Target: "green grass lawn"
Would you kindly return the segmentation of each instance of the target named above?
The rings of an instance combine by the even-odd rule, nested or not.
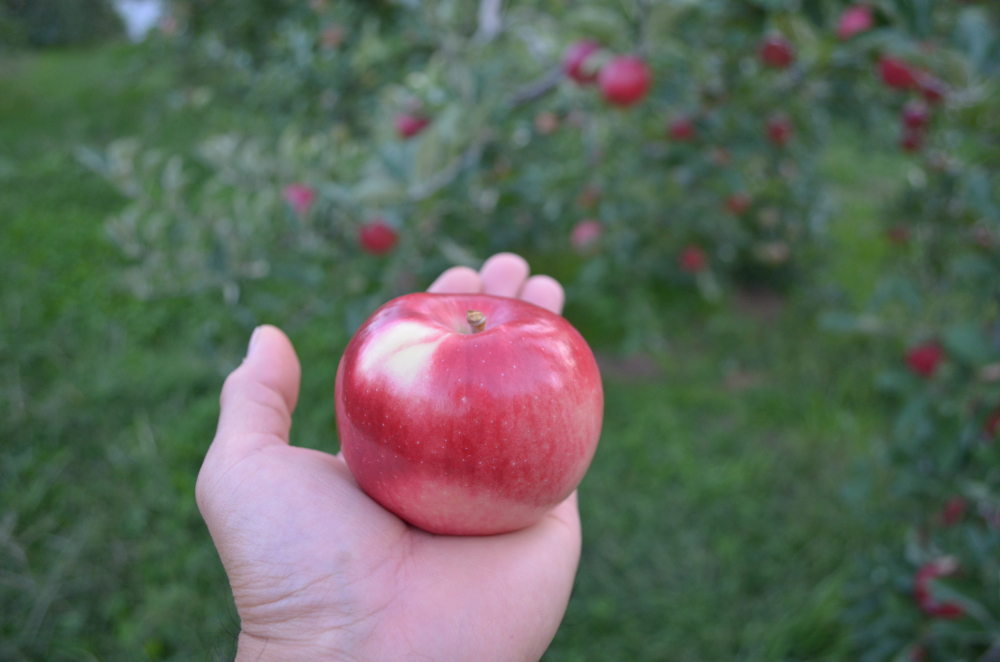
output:
[[[167,68],[141,75],[134,52],[118,47],[84,53],[57,53],[0,60],[0,660],[193,660],[226,656],[238,627],[224,574],[195,505],[192,489],[201,459],[213,434],[222,379],[243,355],[248,329],[210,297],[140,302],[117,288],[118,254],[103,236],[102,223],[122,202],[106,184],[74,161],[73,148],[152,129],[165,141],[183,145],[225,118],[165,110],[164,99],[175,83]],[[661,311],[671,338],[651,373],[614,362],[607,372],[605,429],[595,461],[580,490],[585,548],[573,600],[547,660],[849,660],[839,609],[852,552],[870,546],[875,535],[843,492],[886,426],[886,412],[871,388],[866,348],[820,335],[805,303],[790,302],[774,314],[758,300],[712,308],[683,299]],[[854,300],[869,293],[886,248],[874,232],[874,213],[899,164],[857,164],[858,148],[843,140],[826,163],[840,183],[841,211],[831,232],[838,258],[825,270]],[[299,328],[292,336],[306,369],[293,441],[335,451],[332,393],[338,347],[329,347],[321,323]]]

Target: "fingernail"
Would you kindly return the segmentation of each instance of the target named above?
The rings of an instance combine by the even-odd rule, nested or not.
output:
[[[249,341],[247,356],[249,358],[253,351],[256,342],[259,336],[259,333],[262,327],[258,326],[254,330]]]

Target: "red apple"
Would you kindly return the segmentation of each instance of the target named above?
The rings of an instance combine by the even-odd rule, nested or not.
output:
[[[998,431],[1000,431],[1000,409],[996,409],[988,416],[983,425],[983,434],[986,439],[991,442],[996,439]]]
[[[913,88],[916,84],[915,72],[903,61],[887,56],[882,56],[879,60],[878,66],[880,75],[885,85],[894,89],[908,89]]]
[[[394,122],[397,133],[402,139],[408,139],[420,133],[430,124],[430,120],[424,117],[403,113],[396,116]]]
[[[345,349],[336,377],[337,426],[344,458],[361,488],[378,503],[406,521],[433,534],[488,535],[519,530],[534,523],[570,495],[582,479],[596,450],[602,424],[603,394],[599,370],[588,344],[564,318],[521,300],[485,295],[451,295],[419,293],[396,298],[378,309],[359,329]]]
[[[647,93],[651,84],[651,74],[649,69],[642,59],[634,56],[620,56],[612,59],[603,66],[599,74],[599,83],[605,100],[609,103],[620,106],[629,106],[641,100]]]
[[[769,118],[766,126],[766,130],[768,138],[774,145],[783,146],[787,144],[794,132],[794,126],[790,117],[782,113],[776,113]]]
[[[681,116],[672,120],[668,127],[668,133],[671,139],[678,142],[689,142],[694,140],[696,135],[696,128],[694,123],[688,116]]]
[[[921,94],[928,103],[937,104],[943,101],[947,93],[947,88],[944,82],[930,73],[924,72],[919,72],[915,75],[916,85]]]
[[[922,130],[905,127],[900,138],[900,148],[905,151],[910,153],[918,151],[923,147],[924,137]]]
[[[959,523],[963,519],[968,504],[965,499],[961,496],[956,495],[948,499],[940,514],[939,518],[943,526],[950,527]]]
[[[696,245],[688,245],[682,252],[679,257],[678,262],[681,269],[686,272],[694,274],[704,271],[708,265],[708,259],[703,249]]]
[[[745,213],[750,207],[752,203],[752,199],[751,196],[745,193],[734,193],[726,198],[725,205],[727,210],[734,215],[739,216]]]
[[[767,66],[780,69],[786,68],[794,61],[795,55],[794,51],[791,45],[785,37],[779,34],[767,36],[762,42],[759,48],[758,54],[762,62]]]
[[[290,205],[297,216],[302,217],[307,216],[313,205],[317,197],[317,193],[314,189],[307,185],[299,183],[295,183],[285,186],[282,192],[282,196],[286,202]]]
[[[579,252],[583,253],[587,252],[596,245],[603,233],[603,226],[597,219],[586,219],[576,224],[570,234],[570,243],[573,248]]]
[[[904,106],[902,113],[902,119],[905,126],[915,130],[924,128],[930,120],[930,113],[928,105],[918,100],[912,100]]]
[[[872,10],[869,6],[863,5],[852,5],[843,12],[840,18],[837,29],[837,38],[843,41],[847,40],[858,34],[868,31],[874,26],[874,19]]]
[[[391,251],[395,245],[398,239],[398,235],[395,229],[390,226],[383,219],[377,219],[363,225],[359,231],[359,242],[363,250],[369,253],[377,255],[382,255]]]
[[[937,578],[950,576],[956,574],[960,568],[957,560],[952,557],[943,557],[923,564],[918,570],[913,580],[913,597],[919,608],[929,616],[945,619],[955,619],[964,615],[964,609],[958,604],[954,602],[941,602],[933,594],[931,590],[931,582]]]
[[[587,40],[581,40],[570,45],[563,58],[563,69],[565,74],[581,85],[593,84],[598,79],[598,71],[586,65],[588,58],[601,49],[600,44]]]
[[[940,345],[935,342],[930,342],[913,348],[907,353],[906,358],[907,363],[912,370],[922,377],[929,378],[933,376],[939,365],[944,360],[944,352]]]

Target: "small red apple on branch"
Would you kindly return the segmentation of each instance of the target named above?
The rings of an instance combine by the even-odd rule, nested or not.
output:
[[[605,100],[610,104],[622,107],[630,106],[642,100],[648,92],[652,82],[652,75],[650,70],[643,59],[635,56],[619,56],[611,59],[600,70],[598,81]]]
[[[785,69],[793,63],[795,58],[795,52],[790,42],[782,34],[773,34],[764,38],[759,47],[758,54],[761,61],[768,67],[779,69]]]
[[[588,85],[597,81],[598,71],[588,60],[601,49],[600,44],[589,40],[582,40],[571,44],[565,53],[563,60],[563,69],[566,75],[581,85]]]
[[[668,125],[668,135],[673,141],[680,142],[691,142],[695,140],[696,136],[696,127],[694,121],[686,115],[682,115],[674,118]]]
[[[842,41],[848,40],[857,35],[870,30],[874,27],[874,15],[871,7],[863,4],[849,6],[842,14],[839,20],[837,28],[837,38]]]
[[[398,234],[395,229],[382,219],[378,218],[363,225],[359,230],[358,239],[362,249],[366,252],[375,255],[384,255],[392,251],[398,240]]]
[[[424,116],[406,113],[400,113],[394,119],[394,123],[397,134],[404,140],[409,139],[419,134],[430,125],[430,119]]]
[[[583,477],[596,450],[603,416],[603,390],[593,354],[581,335],[561,316],[521,300],[486,295],[417,293],[400,297],[379,308],[354,335],[341,359],[336,381],[337,424],[344,458],[361,488],[383,507],[417,527],[436,534],[487,535],[519,530],[536,522],[571,494]]]

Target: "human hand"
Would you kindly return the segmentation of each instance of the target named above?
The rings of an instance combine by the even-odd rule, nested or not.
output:
[[[478,661],[538,660],[553,639],[568,602],[580,554],[580,526],[575,493],[537,524],[521,531],[489,537],[436,536],[410,526],[361,492],[342,457],[289,445],[289,430],[299,391],[301,368],[289,339],[275,327],[263,326],[254,332],[246,360],[228,377],[222,391],[219,425],[195,486],[197,501],[227,572],[241,622],[237,660],[407,660]],[[479,272],[461,266],[444,272],[428,290],[441,293],[480,293],[517,297],[560,314],[564,298],[562,287],[550,277],[528,277],[528,263],[513,254],[500,254],[490,258]]]

